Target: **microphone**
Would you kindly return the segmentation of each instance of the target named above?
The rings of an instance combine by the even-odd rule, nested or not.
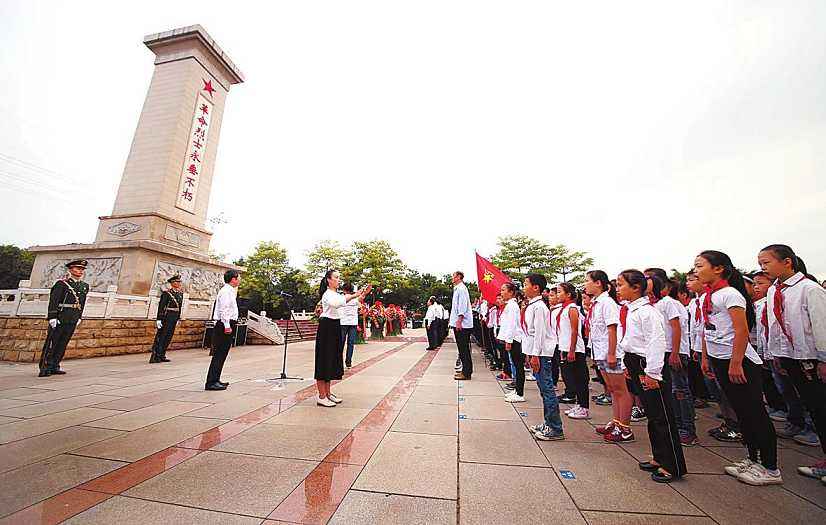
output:
[[[290,294],[283,291],[280,291],[279,294],[280,296],[289,298],[293,298],[294,297]]]

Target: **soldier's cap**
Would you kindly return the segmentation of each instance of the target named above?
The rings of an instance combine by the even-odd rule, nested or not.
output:
[[[71,260],[65,264],[66,268],[76,267],[80,267],[84,269],[86,269],[88,265],[88,261],[84,259],[79,259],[75,260]]]
[[[181,276],[176,274],[168,279],[167,282],[171,284],[172,283],[178,281],[176,282],[181,282]]]

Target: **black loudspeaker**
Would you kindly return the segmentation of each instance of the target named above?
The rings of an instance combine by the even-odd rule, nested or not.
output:
[[[236,301],[239,312],[239,319],[248,317],[249,307],[250,300],[246,298],[237,297]]]

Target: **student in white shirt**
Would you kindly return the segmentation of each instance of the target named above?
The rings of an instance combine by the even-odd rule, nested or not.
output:
[[[529,359],[529,363],[532,371],[537,380],[537,384],[543,403],[543,423],[529,427],[536,439],[544,441],[563,440],[564,436],[558,401],[552,381],[552,361],[556,343],[549,337],[550,325],[550,312],[540,292],[547,286],[547,280],[543,275],[534,273],[526,276],[523,283],[523,288],[528,304],[525,309],[523,327],[525,334],[523,341],[523,351]]]
[[[695,415],[694,400],[689,384],[688,366],[690,357],[688,326],[688,313],[685,307],[670,295],[672,284],[662,268],[647,268],[644,273],[648,279],[648,295],[657,310],[663,317],[666,337],[666,354],[664,358],[666,365],[663,369],[664,380],[671,384],[671,401],[682,445],[688,447],[698,444],[694,420]]]
[[[566,412],[567,416],[573,419],[590,419],[589,406],[589,393],[588,384],[590,380],[586,359],[584,342],[580,334],[582,318],[576,303],[577,291],[573,284],[566,282],[557,285],[557,298],[562,303],[555,317],[551,321],[555,326],[561,358],[568,370],[566,381],[566,387],[571,382],[571,389],[577,400],[577,404]]]
[[[768,337],[768,350],[779,365],[787,374],[809,412],[823,450],[826,454],[826,290],[805,276],[805,266],[788,245],[769,245],[758,254],[758,261],[765,272],[777,281],[768,291],[765,311]],[[798,471],[805,476],[826,478],[826,460],[809,467],[799,467]]]
[[[767,404],[769,408],[768,413],[771,420],[788,421],[788,409],[782,393],[782,388],[775,379],[775,374],[779,377],[784,377],[791,383],[787,376],[781,376],[775,373],[772,356],[768,349],[768,325],[766,308],[767,294],[774,281],[764,272],[760,271],[752,274],[752,297],[754,304],[756,322],[754,339],[752,343],[763,362],[762,370],[763,378],[763,389]],[[782,437],[781,432],[778,430],[778,437]],[[793,384],[790,389],[794,391]],[[813,431],[812,435],[816,436]]]
[[[626,270],[617,277],[617,289],[619,298],[630,302],[620,308],[620,319],[619,348],[624,354],[624,363],[631,379],[641,393],[641,398],[648,420],[648,432],[652,450],[653,460],[638,463],[641,470],[650,471],[652,480],[665,484],[686,474],[685,460],[670,401],[670,385],[663,378],[662,372],[666,347],[665,333],[662,317],[651,304],[646,294],[647,282],[645,275],[637,270]]]
[[[322,308],[315,343],[315,370],[314,375],[318,392],[317,405],[325,407],[334,407],[343,400],[330,392],[331,381],[342,379],[344,372],[344,365],[342,357],[343,349],[341,341],[342,331],[340,322],[344,307],[351,302],[358,303],[372,288],[371,284],[364,288],[360,292],[347,294],[339,294],[340,276],[339,272],[335,270],[328,270],[320,283],[318,292]]]
[[[635,438],[631,428],[631,415],[632,399],[627,386],[622,352],[617,347],[617,333],[619,322],[619,306],[610,293],[610,282],[606,273],[600,269],[586,272],[584,291],[593,297],[590,310],[585,322],[585,330],[588,335],[592,350],[592,358],[604,378],[606,388],[611,395],[613,418],[608,424],[596,426],[596,432],[604,436],[605,441],[621,443],[633,442]]]
[[[524,401],[524,384],[525,380],[524,367],[524,355],[522,351],[523,329],[521,325],[521,311],[515,297],[517,290],[513,283],[507,282],[502,285],[500,293],[505,304],[503,312],[499,319],[499,332],[497,339],[503,343],[512,363],[515,376],[514,379],[515,399]],[[505,401],[510,401],[507,396]]]
[[[717,378],[721,388],[736,414],[749,457],[725,468],[726,473],[736,477],[742,482],[753,485],[766,485],[783,483],[777,460],[777,436],[763,404],[761,360],[748,340],[750,327],[755,323],[753,304],[747,294],[742,276],[725,253],[709,250],[700,253],[695,259],[695,271],[699,280],[706,286],[706,291],[700,299],[704,322],[703,371]]]
[[[231,346],[233,342],[238,319],[237,290],[240,279],[239,273],[235,270],[227,270],[224,275],[225,284],[219,291],[213,309],[213,319],[215,323],[213,330],[213,353],[205,382],[205,390],[225,390],[229,384],[221,381],[221,374]]]
[[[548,289],[547,297],[550,314],[550,329],[549,336],[555,349],[552,362],[552,378],[555,389],[559,381],[561,370],[561,353],[558,347],[558,335],[555,323],[556,315],[561,305],[558,300],[556,292],[556,286],[554,285]],[[575,402],[575,395],[569,393],[566,386],[566,390],[560,398],[560,403],[571,403]],[[565,401],[566,396],[569,400]]]

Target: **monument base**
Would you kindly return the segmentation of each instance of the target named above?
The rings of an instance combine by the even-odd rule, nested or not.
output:
[[[91,291],[106,292],[109,286],[116,285],[119,294],[146,296],[153,290],[157,291],[164,287],[168,278],[176,274],[181,274],[183,287],[192,300],[212,300],[223,285],[223,274],[228,269],[244,270],[243,268],[230,264],[213,260],[202,254],[150,240],[121,240],[115,241],[98,242],[91,244],[74,244],[50,246],[35,246],[28,249],[36,255],[31,276],[31,287],[36,288],[48,288],[66,273],[65,262],[79,258],[87,259],[89,263],[84,280],[90,285]]]

